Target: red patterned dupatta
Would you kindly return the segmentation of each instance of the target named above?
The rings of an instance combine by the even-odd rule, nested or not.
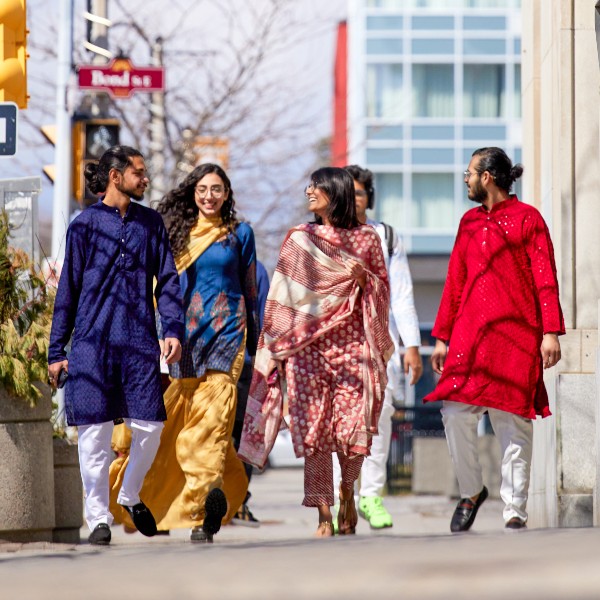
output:
[[[277,377],[267,372],[270,359],[283,361],[311,343],[328,331],[344,322],[361,303],[366,342],[363,346],[363,356],[357,357],[363,365],[363,394],[366,426],[369,433],[377,433],[377,424],[387,380],[386,363],[393,351],[393,344],[388,332],[389,298],[389,286],[380,239],[372,227],[366,225],[349,230],[314,224],[304,224],[289,231],[283,244],[266,303],[263,327],[259,341],[239,452],[241,459],[260,468],[264,466],[282,423],[282,391]],[[347,273],[344,264],[349,259],[359,260],[367,271],[367,281],[364,290]],[[310,379],[312,373],[306,373],[306,381]]]

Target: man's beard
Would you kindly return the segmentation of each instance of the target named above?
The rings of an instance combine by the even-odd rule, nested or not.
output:
[[[488,196],[487,192],[479,182],[478,183],[476,188],[472,187],[469,196],[468,194],[468,199],[471,201],[482,204],[484,203]]]
[[[116,185],[117,189],[122,193],[127,195],[132,199],[138,201],[142,201],[144,196],[143,195],[143,191],[140,195],[135,189],[127,189],[125,186],[121,185]]]

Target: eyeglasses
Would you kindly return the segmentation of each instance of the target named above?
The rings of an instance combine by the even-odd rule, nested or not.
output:
[[[212,197],[216,199],[220,199],[224,195],[225,191],[224,187],[220,185],[214,185],[209,188],[205,186],[200,186],[195,188],[195,192],[199,198],[203,199],[207,197],[209,190]]]
[[[317,182],[311,182],[306,186],[304,190],[304,194],[307,195],[313,192],[319,187],[319,183]]]
[[[463,179],[469,179],[471,176],[472,175],[476,174],[476,172],[470,172],[469,170],[465,170],[463,173]]]
[[[359,198],[363,198],[367,197],[367,192],[364,190],[355,190],[355,197]]]

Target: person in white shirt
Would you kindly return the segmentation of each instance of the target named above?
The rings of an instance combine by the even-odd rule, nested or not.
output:
[[[391,437],[391,418],[394,412],[393,399],[404,397],[403,384],[402,365],[400,353],[400,336],[405,349],[404,358],[404,374],[411,374],[410,384],[414,386],[421,377],[423,368],[419,348],[421,343],[418,319],[414,303],[413,286],[406,253],[399,234],[389,225],[368,219],[366,211],[373,208],[375,198],[372,172],[356,165],[351,165],[344,168],[353,176],[354,181],[357,217],[359,222],[368,224],[374,227],[381,239],[390,282],[390,334],[395,344],[395,352],[387,366],[388,383],[386,388],[384,403],[378,424],[379,434],[372,439],[371,455],[365,459],[361,471],[359,497],[359,514],[367,520],[372,528],[379,529],[393,526],[392,517],[383,504],[382,495],[386,480],[386,469]],[[334,480],[339,484],[339,468],[334,460]]]

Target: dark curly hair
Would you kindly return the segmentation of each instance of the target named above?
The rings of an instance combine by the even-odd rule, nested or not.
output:
[[[117,145],[108,149],[101,157],[98,162],[91,162],[85,165],[84,176],[90,191],[96,195],[107,191],[110,170],[115,169],[123,174],[127,167],[131,165],[131,158],[138,156],[143,157],[140,151],[129,146]]]
[[[195,201],[195,190],[197,182],[207,175],[213,173],[217,175],[222,179],[225,189],[229,194],[221,209],[221,217],[230,232],[234,232],[239,222],[236,217],[234,193],[231,187],[231,183],[226,173],[218,164],[206,163],[197,167],[180,183],[178,187],[168,192],[157,205],[157,210],[163,217],[168,234],[173,254],[177,256],[184,251],[187,244],[190,232],[198,217],[199,209]]]

